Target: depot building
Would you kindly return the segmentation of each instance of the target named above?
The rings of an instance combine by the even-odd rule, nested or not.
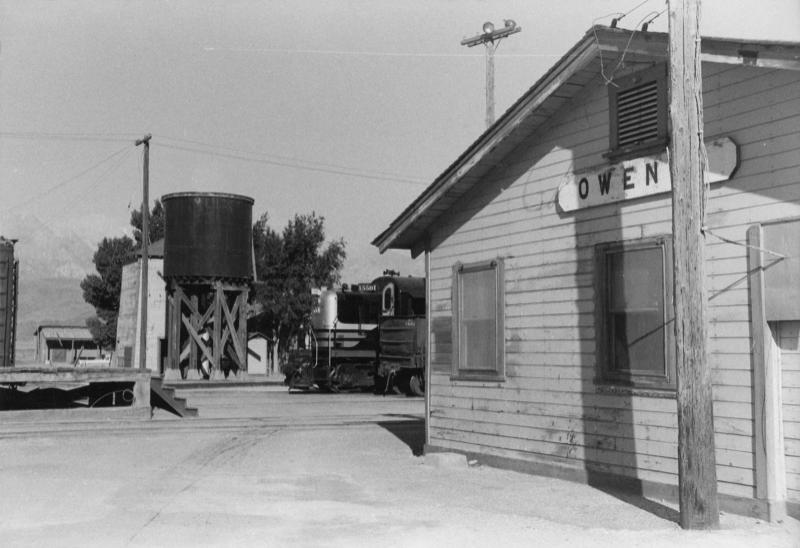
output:
[[[426,257],[429,333],[425,451],[456,451],[488,464],[603,485],[629,488],[637,493],[678,500],[678,443],[673,315],[672,212],[669,158],[667,35],[595,26],[463,153],[372,242],[382,251],[395,247]],[[718,501],[722,510],[778,519],[785,513],[800,516],[800,133],[800,44],[704,38],[702,42],[702,96],[706,152],[705,285],[708,297],[708,346],[712,379]]]

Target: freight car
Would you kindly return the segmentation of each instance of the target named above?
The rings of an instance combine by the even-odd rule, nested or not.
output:
[[[317,306],[312,316],[307,338],[307,349],[292,354],[287,372],[287,383],[291,388],[336,391],[348,389],[371,389],[383,394],[394,388],[410,395],[422,395],[424,391],[425,348],[426,344],[425,301],[425,282],[423,278],[384,275],[371,282],[314,291],[317,298]]]
[[[15,366],[15,356],[18,282],[19,272],[19,263],[14,257],[14,246],[17,240],[10,240],[0,236],[0,368],[6,368]]]

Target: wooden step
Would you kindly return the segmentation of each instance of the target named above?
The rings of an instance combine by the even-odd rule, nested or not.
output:
[[[198,417],[198,409],[187,406],[187,399],[175,396],[175,389],[171,387],[164,387],[162,383],[164,381],[159,377],[153,377],[151,380],[151,407],[158,407],[166,410],[180,417]]]

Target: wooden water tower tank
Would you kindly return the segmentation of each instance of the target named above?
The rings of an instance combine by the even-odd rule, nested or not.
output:
[[[164,269],[168,297],[167,328],[167,368],[173,372],[179,371],[183,379],[196,370],[205,378],[221,373],[227,374],[246,371],[247,355],[246,313],[249,285],[253,278],[252,235],[252,198],[233,194],[209,192],[182,192],[163,195],[162,200],[165,212]]]

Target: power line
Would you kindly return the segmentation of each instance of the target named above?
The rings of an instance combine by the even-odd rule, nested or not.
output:
[[[158,139],[228,151],[228,154],[199,148],[192,146],[184,146],[160,142],[161,147],[251,162],[262,163],[284,167],[371,179],[422,185],[427,184],[426,180],[403,176],[386,172],[361,170],[345,166],[297,158],[271,155],[256,151],[248,151],[191,140],[160,135],[156,135]],[[78,133],[13,131],[11,132],[0,132],[0,136],[12,138],[31,140],[75,141],[132,142],[135,134],[119,133]],[[66,181],[47,191],[48,192],[79,177],[86,172],[82,172],[71,179]],[[96,165],[86,170],[95,169]]]
[[[465,58],[484,57],[480,54],[456,53],[425,53],[403,52],[360,51],[338,50],[292,49],[268,48],[234,48],[206,46],[202,50],[210,52],[266,53],[271,54],[293,54],[316,55],[358,56],[373,57],[404,57],[427,58],[453,58],[461,57]],[[562,56],[560,54],[538,53],[521,53],[517,54],[500,54],[499,57],[545,57],[549,58]]]
[[[428,183],[417,180],[402,177],[392,176],[386,176],[355,171],[343,168],[339,169],[326,168],[309,165],[305,165],[262,158],[257,158],[249,157],[239,154],[216,152],[193,147],[175,145],[159,143],[160,147],[208,155],[212,156],[278,166],[332,174],[344,175],[359,178],[397,182],[419,185],[424,185]]]
[[[61,133],[39,132],[18,132],[0,131],[0,137],[27,140],[75,141],[114,142],[128,142],[133,140],[133,134],[111,133]]]
[[[61,203],[59,209],[61,211],[68,211],[80,200],[86,200],[86,195],[97,187],[99,183],[105,179],[109,175],[119,169],[129,155],[122,155],[119,159],[106,170],[96,177],[85,190],[82,194],[75,193],[73,197],[65,202]],[[26,240],[33,235],[41,233],[47,230],[56,230],[46,220],[40,219],[41,223],[25,233]],[[30,200],[14,207],[21,207],[39,196],[35,196]],[[126,148],[123,152],[129,152],[133,150]]]
[[[394,180],[400,180],[408,182],[417,182],[420,184],[426,184],[426,180],[403,176],[393,173],[377,170],[359,170],[348,166],[305,159],[301,158],[270,154],[253,150],[237,149],[203,142],[199,141],[159,135],[155,135],[159,141],[165,140],[192,145],[198,145],[202,147],[206,147],[213,150],[207,151],[213,153],[217,150],[224,150],[235,155],[250,156],[254,156],[275,162],[286,163],[299,168],[304,169],[310,165],[321,169],[325,168],[333,170],[341,170],[350,173],[359,173],[365,176],[382,176]]]
[[[17,205],[5,208],[3,212],[9,211],[15,208],[23,207],[34,201],[42,196],[53,192],[88,173],[117,156],[129,150],[131,143],[113,153],[96,163],[73,176],[54,185],[39,193],[35,194],[30,198]]]
[[[61,205],[60,210],[67,210],[69,209],[80,200],[86,200],[86,195],[93,190],[110,175],[118,170],[128,158],[129,154],[124,154],[117,159],[117,161],[110,165],[110,167],[98,175],[85,189],[82,194],[75,193],[74,197]],[[124,152],[130,152],[135,149],[126,148]]]

